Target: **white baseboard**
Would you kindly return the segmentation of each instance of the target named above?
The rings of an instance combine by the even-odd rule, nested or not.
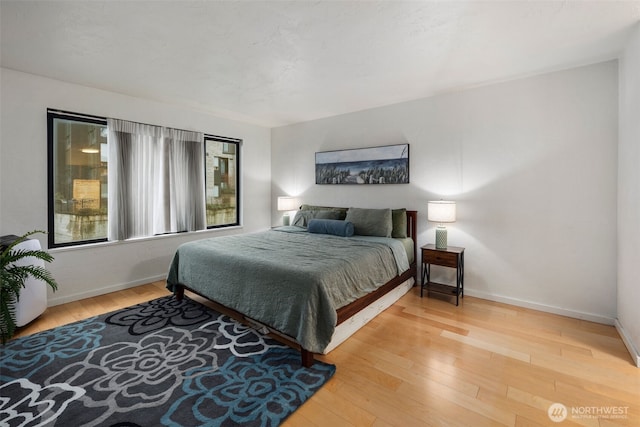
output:
[[[614,318],[590,313],[586,313],[543,304],[536,303],[482,292],[470,289],[465,289],[463,294],[489,300],[540,311],[593,322],[612,326],[616,323]]]
[[[616,329],[620,335],[626,347],[635,363],[638,368],[640,368],[640,353],[635,347],[632,341],[621,323],[616,318],[615,325]]]
[[[146,284],[166,279],[166,274],[155,276],[141,279],[126,283],[121,283],[87,291],[58,297],[54,293],[52,298],[48,298],[48,305],[49,307],[97,296]]]

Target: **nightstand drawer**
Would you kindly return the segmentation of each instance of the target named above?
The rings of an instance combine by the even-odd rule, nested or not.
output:
[[[454,253],[435,250],[423,250],[423,263],[434,264],[442,266],[457,268],[458,264],[458,254]]]

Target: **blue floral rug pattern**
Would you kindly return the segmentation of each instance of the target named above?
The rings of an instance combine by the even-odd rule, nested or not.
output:
[[[80,425],[87,426],[277,426],[321,387],[335,373],[335,366],[317,361],[311,368],[302,368],[298,352],[188,298],[178,301],[169,296],[11,341],[0,347],[0,426]]]

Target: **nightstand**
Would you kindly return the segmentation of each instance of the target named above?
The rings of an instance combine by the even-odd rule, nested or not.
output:
[[[429,244],[421,247],[422,253],[422,274],[421,297],[423,296],[423,291],[426,286],[427,292],[434,292],[448,295],[456,297],[456,307],[459,303],[459,298],[464,297],[464,254],[465,248],[450,246],[445,249],[436,249],[435,244]],[[456,285],[438,283],[430,281],[430,269],[431,265],[437,265],[456,269]]]

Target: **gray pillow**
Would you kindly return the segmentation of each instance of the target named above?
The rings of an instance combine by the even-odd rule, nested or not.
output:
[[[336,220],[340,220],[341,214],[339,211],[329,210],[320,210],[318,211],[313,211],[315,212],[313,216],[314,219],[325,219]]]
[[[393,223],[392,232],[392,238],[407,238],[407,222],[406,209],[402,208],[403,209],[396,209],[392,210],[392,225]]]
[[[301,210],[324,211],[329,211],[338,212],[339,217],[336,219],[342,220],[345,218],[347,210],[346,208],[335,207],[321,206],[316,205],[302,204],[301,209],[300,207]]]
[[[293,220],[290,225],[301,227],[306,227],[308,223],[312,217],[312,212],[314,211],[306,210],[298,210],[295,215]]]
[[[364,235],[386,237],[391,237],[392,233],[392,213],[391,209],[373,209],[349,208],[345,220],[354,224],[354,232],[358,235]]]
[[[340,212],[331,210],[298,210],[292,222],[292,225],[300,227],[308,227],[309,222],[313,219],[327,219],[336,220],[340,219]]]

